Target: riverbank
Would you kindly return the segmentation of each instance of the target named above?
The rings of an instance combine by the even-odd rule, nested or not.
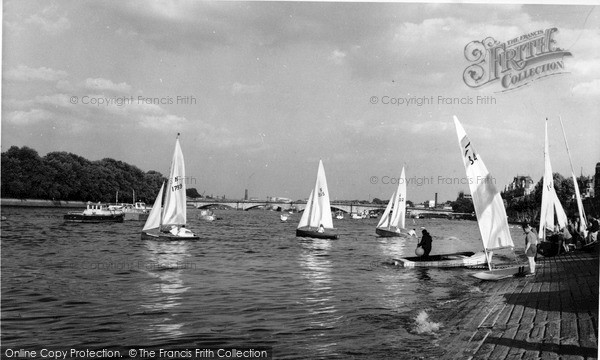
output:
[[[545,258],[538,255],[537,275],[531,277],[515,278],[492,282],[478,281],[476,290],[466,302],[449,304],[437,317],[444,324],[443,335],[439,345],[445,359],[598,359],[599,265],[597,252],[573,251],[556,257]]]
[[[29,199],[24,199],[2,198],[0,201],[0,206],[4,207],[5,206],[33,207],[37,207],[70,208],[86,208],[86,202],[80,201],[69,201],[51,200]]]

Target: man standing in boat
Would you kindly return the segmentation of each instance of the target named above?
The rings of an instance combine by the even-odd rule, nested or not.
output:
[[[418,247],[420,247],[424,250],[423,257],[427,257],[431,251],[432,247],[432,238],[431,236],[426,229],[422,229],[422,235],[423,235],[421,240],[418,244]]]

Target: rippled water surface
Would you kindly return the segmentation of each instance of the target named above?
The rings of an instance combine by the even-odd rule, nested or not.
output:
[[[202,236],[200,241],[161,242],[140,240],[141,222],[128,222],[117,224],[64,224],[62,219],[65,209],[2,208],[2,241],[1,245],[2,347],[49,346],[53,345],[101,347],[132,346],[159,346],[167,348],[203,347],[272,346],[275,358],[416,358],[439,354],[435,327],[429,328],[417,317],[422,310],[434,315],[436,307],[451,301],[462,301],[477,284],[469,269],[406,269],[394,266],[391,259],[402,255],[413,256],[417,240],[386,239],[377,237],[374,231],[377,220],[334,220],[340,234],[340,240],[311,240],[294,237],[299,214],[292,215],[287,222],[281,222],[276,211],[216,211],[221,220],[210,222],[199,220],[197,209],[188,209],[188,227]],[[432,254],[455,251],[479,251],[481,247],[476,221],[407,220],[408,227],[426,227],[434,237]],[[516,227],[511,229],[516,247],[523,248],[521,231]],[[494,260],[509,261],[509,257],[499,254]]]

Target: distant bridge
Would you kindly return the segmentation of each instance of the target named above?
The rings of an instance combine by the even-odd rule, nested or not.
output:
[[[220,200],[212,199],[210,200],[188,200],[187,203],[201,209],[219,205],[224,205],[236,210],[242,210],[246,211],[252,209],[261,207],[278,211],[285,211],[294,210],[301,213],[305,208],[307,203],[301,202],[280,202],[252,200]],[[336,202],[335,201],[330,204],[334,211],[338,210],[347,213],[360,213],[385,209],[386,204],[371,204]],[[411,216],[428,217],[458,217],[471,214],[457,214],[450,210],[427,208],[406,207]]]
[[[236,201],[228,200],[188,200],[186,203],[191,204],[200,209],[218,205],[224,205],[236,210],[249,210],[255,208],[262,207],[279,211],[284,211],[295,210],[299,212],[303,211],[307,204],[303,202],[279,202],[273,201],[243,200]],[[387,205],[353,203],[349,204],[345,202],[343,203],[331,202],[330,206],[334,210],[339,210],[346,213],[361,213],[365,211],[377,210],[384,209]]]

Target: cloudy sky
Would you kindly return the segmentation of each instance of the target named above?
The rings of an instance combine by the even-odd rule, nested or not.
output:
[[[281,2],[117,1],[5,1],[3,15],[2,152],[13,145],[34,147],[42,156],[51,151],[69,151],[93,160],[110,157],[136,165],[143,170],[168,171],[176,136],[180,132],[190,186],[202,193],[242,198],[246,187],[252,197],[280,196],[296,199],[307,197],[314,183],[319,159],[323,159],[332,199],[356,199],[389,198],[395,186],[389,183],[406,167],[409,200],[422,202],[438,192],[441,200],[455,199],[457,192],[469,187],[452,182],[465,176],[451,115],[457,115],[501,189],[516,175],[530,175],[536,182],[543,174],[544,118],[549,117],[550,150],[554,171],[568,175],[570,169],[558,118],[563,117],[576,171],[591,175],[600,159],[600,9],[589,6]],[[476,88],[467,87],[462,74],[469,64],[463,51],[468,43],[490,37],[502,42],[536,31],[556,27],[555,44],[573,55],[564,59],[565,73],[539,80],[513,91],[503,92],[499,84]],[[393,105],[391,98],[435,99],[429,103]],[[439,98],[472,99],[473,103],[457,104],[439,103]],[[493,97],[493,104],[476,104],[477,97]]]

